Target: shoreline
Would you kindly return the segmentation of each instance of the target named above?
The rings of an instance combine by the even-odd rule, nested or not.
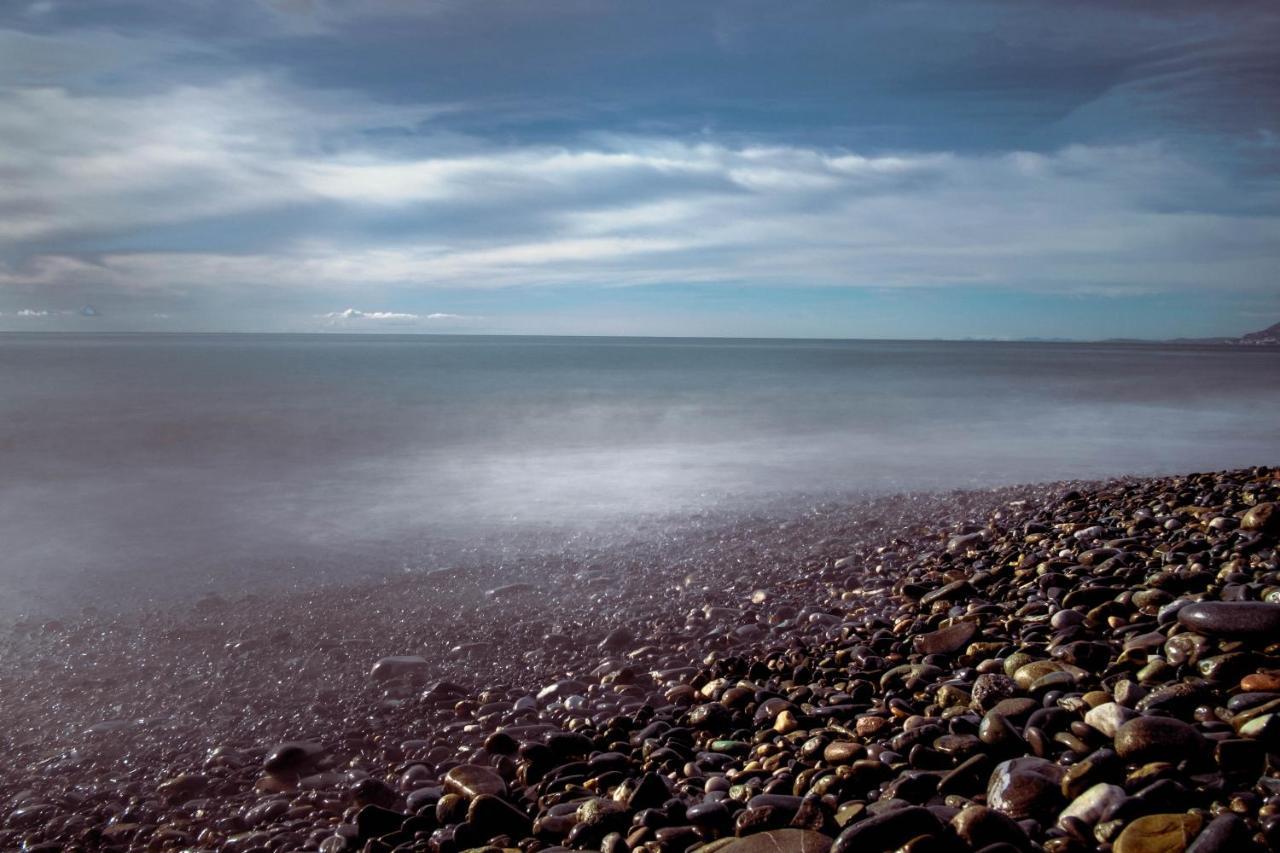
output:
[[[1230,710],[1243,681],[1280,664],[1259,640],[1187,631],[1171,604],[1206,593],[1248,599],[1280,594],[1274,519],[1252,538],[1234,527],[1252,504],[1280,500],[1276,470],[1251,469],[1210,475],[1035,485],[932,495],[896,495],[786,518],[764,515],[624,547],[449,574],[415,574],[265,597],[211,598],[127,617],[97,616],[14,626],[0,661],[0,699],[10,724],[1,741],[15,771],[0,783],[0,846],[57,849],[424,849],[446,853],[497,841],[506,846],[676,850],[762,832],[787,849],[857,846],[882,837],[900,846],[923,832],[940,849],[978,849],[978,839],[1066,852],[1113,843],[1162,814],[1192,837],[1208,824],[1239,844],[1249,834],[1280,842],[1280,780],[1267,770],[1231,821],[1209,813],[1243,782],[1236,767],[1276,748],[1269,700]],[[1129,764],[1155,755],[1118,748],[1083,772],[1121,726],[1163,715],[1180,724],[1143,723],[1193,756],[1192,765],[1153,769],[1131,780]],[[1164,493],[1170,507],[1147,523],[1134,513]],[[1191,687],[1158,702],[1163,677]],[[1167,796],[1195,811],[1150,811]],[[1219,740],[1232,742],[1226,770],[1216,755]],[[373,670],[380,658],[421,657]],[[1179,782],[1214,774],[1222,785]],[[274,756],[279,743],[306,744]]]

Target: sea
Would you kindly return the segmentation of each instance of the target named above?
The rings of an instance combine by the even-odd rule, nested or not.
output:
[[[783,340],[397,335],[104,335],[0,333],[0,613],[36,614],[86,606],[123,608],[223,590],[354,580],[384,572],[419,571],[463,558],[506,559],[525,542],[548,548],[586,536],[604,540],[697,518],[894,492],[946,490],[1042,481],[1211,470],[1280,463],[1280,349],[1184,344]]]

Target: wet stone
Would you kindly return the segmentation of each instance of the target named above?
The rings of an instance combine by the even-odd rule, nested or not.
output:
[[[1280,673],[1274,672],[1260,672],[1248,675],[1242,678],[1239,686],[1241,691],[1248,693],[1254,692],[1259,693],[1275,692],[1280,693]]]
[[[388,656],[380,659],[374,664],[370,672],[370,677],[375,681],[386,681],[404,678],[425,678],[430,674],[431,665],[426,659],[420,656]]]
[[[742,838],[725,839],[721,842],[715,842],[700,849],[709,853],[826,853],[832,848],[832,839],[824,834],[808,830],[785,828],[755,834]]]
[[[951,820],[952,827],[958,836],[976,851],[998,844],[1008,844],[1019,850],[1026,848],[1029,840],[1024,830],[1013,819],[1002,813],[981,805],[970,805],[958,812]]]
[[[959,580],[944,585],[922,596],[920,602],[921,606],[930,606],[936,601],[944,600],[949,601],[961,601],[974,591],[972,586],[967,580]]]
[[[854,741],[833,741],[826,746],[823,751],[823,759],[828,763],[834,765],[850,763],[866,754],[866,747]]]
[[[507,785],[498,772],[486,767],[464,764],[450,769],[443,779],[446,790],[465,798],[469,799],[484,795],[490,795],[500,797],[506,795]]]
[[[263,762],[263,769],[272,774],[298,773],[314,766],[325,750],[318,744],[310,741],[293,741],[279,744],[270,751]]]
[[[1280,504],[1273,502],[1264,502],[1253,507],[1247,511],[1240,521],[1240,528],[1247,531],[1262,531],[1277,532],[1280,528]]]
[[[1114,738],[1122,726],[1130,720],[1138,716],[1137,712],[1124,707],[1112,702],[1100,705],[1086,712],[1085,723],[1109,738]]]
[[[990,778],[987,791],[987,802],[990,807],[1016,820],[1045,815],[1062,801],[1061,787],[1063,769],[1047,760],[1036,757],[1023,757],[1008,760],[997,765]]]
[[[531,832],[532,825],[530,819],[520,810],[495,796],[488,794],[481,794],[472,800],[467,813],[467,820],[492,835],[504,834],[519,839]]]
[[[1178,853],[1185,850],[1200,830],[1203,820],[1198,814],[1156,814],[1138,818],[1126,826],[1114,843],[1114,853]]]
[[[938,654],[945,655],[953,654],[968,645],[976,634],[978,629],[977,623],[972,622],[961,622],[930,633],[919,636],[914,641],[915,650],[921,654],[926,655]]]
[[[848,826],[837,837],[832,848],[833,853],[858,853],[865,850],[892,850],[920,835],[942,835],[945,831],[945,827],[933,812],[921,806],[906,806],[864,819]]]
[[[1115,736],[1115,750],[1121,758],[1131,761],[1141,761],[1173,757],[1177,760],[1192,757],[1199,751],[1203,739],[1193,726],[1179,720],[1166,717],[1144,716],[1129,721],[1121,726]]]
[[[1178,621],[1195,632],[1212,636],[1251,640],[1267,643],[1276,641],[1280,634],[1280,603],[1250,601],[1220,602],[1200,602],[1187,605],[1178,611]]]
[[[978,710],[986,711],[990,710],[998,703],[1003,700],[1015,697],[1019,691],[1018,685],[1013,679],[1003,675],[988,673],[977,676],[971,694],[973,703]]]
[[[1059,816],[1059,825],[1065,825],[1065,821],[1072,818],[1079,820],[1090,826],[1096,824],[1100,819],[1123,803],[1127,797],[1124,789],[1116,785],[1099,783],[1075,798]]]
[[[1238,853],[1251,847],[1251,832],[1247,824],[1239,815],[1228,812],[1217,816],[1206,826],[1187,849],[1188,853]]]

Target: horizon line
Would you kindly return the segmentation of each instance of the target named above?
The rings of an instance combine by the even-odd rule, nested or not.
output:
[[[47,336],[258,336],[377,338],[414,337],[483,338],[487,337],[645,340],[799,341],[824,342],[981,343],[1097,344],[1102,343],[1125,344],[1219,344],[1237,341],[1239,337],[1224,336],[1164,338],[1125,337],[1121,338],[1083,338],[1027,336],[1023,337],[971,336],[958,338],[936,337],[825,337],[710,335],[573,334],[565,333],[405,331],[274,331],[252,330],[26,330],[0,329],[0,335]]]

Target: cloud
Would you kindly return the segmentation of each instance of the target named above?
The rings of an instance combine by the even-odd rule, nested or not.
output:
[[[0,234],[0,245],[101,234],[135,235],[146,226],[191,222],[266,210],[277,210],[319,198],[300,176],[310,163],[324,160],[314,152],[325,145],[341,145],[344,135],[415,123],[434,110],[371,105],[345,93],[306,93],[260,77],[243,77],[210,86],[181,86],[157,95],[83,95],[52,87],[0,87]]]
[[[1022,151],[963,156],[950,151],[871,155],[840,149],[732,144],[658,137],[602,137],[570,149],[564,145],[499,148],[477,144],[475,154],[379,156],[372,149],[335,155],[304,151],[301,142],[264,143],[250,156],[219,134],[197,134],[208,147],[191,146],[181,156],[202,164],[219,164],[207,175],[200,202],[186,202],[179,193],[152,208],[127,204],[127,191],[113,174],[105,183],[125,194],[126,202],[107,202],[104,187],[101,225],[139,233],[148,223],[204,217],[210,210],[243,210],[284,200],[296,205],[324,205],[325,224],[264,247],[178,251],[165,248],[90,253],[36,253],[0,269],[0,286],[137,293],[228,292],[260,287],[340,296],[367,286],[384,290],[684,283],[906,287],[969,284],[1041,291],[1140,293],[1214,287],[1250,291],[1272,287],[1280,263],[1280,191],[1261,184],[1249,190],[1164,144],[1068,147],[1044,154]],[[74,229],[85,211],[68,212],[71,222],[57,225],[60,206],[44,222],[51,229]],[[391,229],[361,230],[363,220],[395,221]],[[92,170],[82,167],[77,177],[92,182]]]
[[[468,316],[393,311],[324,312],[329,306],[477,304],[422,292],[634,285],[825,286],[847,288],[982,287],[1059,294],[1268,293],[1280,264],[1280,184],[1248,156],[1274,159],[1268,119],[1209,153],[1163,131],[1171,125],[1124,118],[1150,115],[1155,103],[1172,122],[1232,75],[1269,80],[1271,65],[1253,39],[1232,39],[1231,21],[1199,39],[1198,29],[1171,22],[1153,31],[1151,49],[1130,58],[1134,34],[1123,27],[1103,32],[1088,80],[1063,94],[1048,81],[1043,53],[1014,38],[1062,12],[1009,12],[1017,20],[988,35],[996,68],[973,61],[971,42],[942,40],[937,57],[891,63],[892,84],[866,109],[898,109],[928,96],[973,112],[940,135],[899,134],[903,145],[884,145],[902,114],[859,113],[852,126],[829,81],[879,86],[889,79],[793,68],[744,101],[704,61],[693,77],[711,86],[698,111],[608,122],[601,115],[631,115],[630,102],[583,105],[576,83],[538,78],[517,111],[492,78],[466,84],[494,88],[465,102],[427,102],[387,81],[392,71],[419,69],[424,51],[415,44],[409,69],[393,66],[372,77],[367,62],[398,46],[396,3],[264,2],[203,43],[178,26],[54,26],[75,13],[60,3],[38,34],[0,30],[0,305],[45,304],[71,310],[87,301],[130,316],[194,313],[215,302],[231,315],[262,317],[266,310],[351,325],[466,320]],[[886,10],[835,19],[821,31],[759,9],[723,30],[724,16],[688,13],[705,31],[682,31],[676,49],[704,55],[719,39],[727,63],[780,55],[768,42],[814,36],[816,67],[856,53],[836,44],[861,26],[891,42],[902,19]],[[960,137],[1042,92],[1052,94],[1052,115],[1034,113],[1043,134],[990,134],[984,146]],[[528,16],[540,37],[590,18],[591,27],[632,20],[621,6],[563,1],[550,28]],[[351,30],[350,85],[360,90],[325,88],[315,82],[330,33]],[[480,26],[461,4],[431,3],[427,28]],[[646,21],[644,49],[628,56],[648,69],[673,27]],[[747,102],[758,115],[779,108],[751,132],[728,128],[723,117]],[[1009,66],[1025,64],[1027,89],[1008,93]],[[798,95],[797,81],[823,80],[811,101]],[[277,21],[283,29],[253,31],[247,20]],[[1005,5],[976,4],[981,18]],[[1136,4],[1115,15],[1146,16]]]
[[[344,310],[325,314],[324,318],[332,320],[383,321],[413,321],[419,319],[419,314],[381,311],[366,312],[353,308],[349,308]]]
[[[476,316],[452,313],[438,312],[423,314],[388,311],[363,311],[352,307],[344,310],[329,312],[319,316],[333,324],[342,324],[407,325],[459,321],[472,321],[482,319]]]

